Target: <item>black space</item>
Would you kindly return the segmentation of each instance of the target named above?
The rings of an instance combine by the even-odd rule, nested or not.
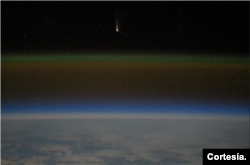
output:
[[[6,52],[21,52],[58,51],[63,52],[100,51],[104,50],[111,51],[153,51],[157,52],[178,51],[226,52],[245,53],[249,53],[249,2],[1,2],[2,31],[1,48],[3,54]],[[115,32],[116,16],[118,16],[120,33]]]

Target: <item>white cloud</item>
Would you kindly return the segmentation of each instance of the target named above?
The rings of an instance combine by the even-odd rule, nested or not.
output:
[[[228,148],[249,147],[249,125],[248,121],[207,120],[192,120],[187,119],[183,120],[173,119],[103,119],[68,120],[62,119],[57,121],[49,120],[39,121],[38,125],[36,120],[25,124],[16,125],[13,130],[18,130],[25,126],[26,130],[30,130],[30,135],[27,131],[26,136],[22,136],[17,133],[13,134],[13,132],[5,133],[4,151],[2,151],[2,164],[20,164],[25,162],[25,164],[45,164],[53,161],[57,164],[70,164],[74,165],[87,164],[105,164],[107,160],[113,160],[120,159],[128,162],[143,161],[159,164],[168,162],[170,164],[178,164],[178,161],[181,161],[192,164],[202,164],[202,148]],[[24,147],[32,147],[26,149],[31,149],[41,155],[33,155],[22,158],[18,156],[18,152],[14,149]],[[27,137],[30,139],[39,137],[39,143],[32,142],[29,146],[25,145],[30,141],[24,141]],[[9,125],[3,125],[6,131]],[[10,145],[13,141],[17,145]],[[41,125],[45,127],[39,130]],[[34,132],[35,128],[40,131]],[[9,140],[7,137],[11,137]]]

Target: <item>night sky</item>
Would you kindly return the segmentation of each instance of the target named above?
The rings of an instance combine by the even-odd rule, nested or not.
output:
[[[158,111],[197,111],[216,112],[221,111],[249,113],[249,2],[96,2],[1,2],[1,101],[2,112],[45,111],[145,111],[153,112]]]
[[[1,15],[2,13],[2,52],[11,51],[23,51],[27,52],[48,51],[70,52],[87,50],[97,52],[102,50],[151,51],[158,51],[162,52],[175,51],[205,51],[214,52],[218,51],[235,52],[248,52],[249,38],[249,6],[248,2],[222,2],[218,3],[204,2],[2,2]],[[116,20],[118,20],[119,28],[119,33],[115,31]]]

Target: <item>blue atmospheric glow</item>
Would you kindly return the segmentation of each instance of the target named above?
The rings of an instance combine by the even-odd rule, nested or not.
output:
[[[100,113],[105,112],[142,112],[153,113],[159,112],[182,113],[209,113],[230,114],[244,114],[249,115],[249,104],[245,103],[238,104],[220,103],[213,103],[207,102],[203,103],[185,102],[173,102],[169,103],[163,102],[145,102],[147,101],[139,102],[111,101],[110,102],[104,101],[106,102],[98,101],[93,101],[91,102],[55,102],[51,103],[47,102],[19,103],[12,104],[10,103],[2,103],[1,108],[2,113],[11,113],[34,112],[78,112],[96,112]]]

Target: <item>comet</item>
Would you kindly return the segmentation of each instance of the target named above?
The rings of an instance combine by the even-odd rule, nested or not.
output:
[[[115,30],[116,32],[120,32],[119,25],[119,19],[120,9],[119,11],[120,7],[119,0],[116,1],[115,14]]]
[[[116,13],[116,21],[115,25],[116,29],[116,32],[119,32],[119,20],[118,13]]]
[[[116,22],[116,32],[119,32],[119,29],[118,22]]]

